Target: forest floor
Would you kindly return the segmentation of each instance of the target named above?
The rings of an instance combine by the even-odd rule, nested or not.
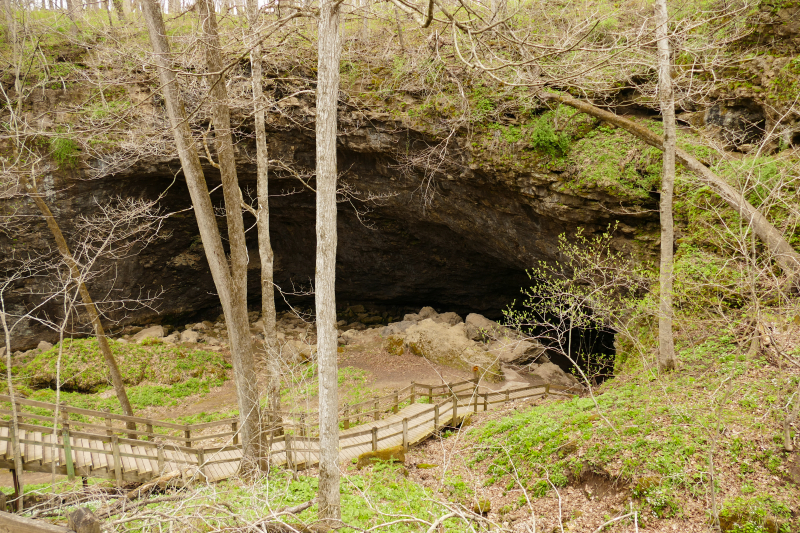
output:
[[[779,360],[769,351],[747,356],[732,337],[679,346],[680,369],[668,374],[658,374],[645,357],[618,361],[616,377],[593,389],[594,401],[588,393],[569,400],[519,400],[471,417],[468,426],[447,429],[408,451],[403,464],[385,463],[359,470],[354,464],[342,464],[342,517],[355,531],[386,524],[381,531],[425,531],[436,518],[452,512],[459,514],[444,522],[443,532],[495,529],[511,532],[594,531],[615,518],[602,531],[709,532],[716,517],[723,531],[746,533],[788,533],[800,530],[800,454],[783,448],[782,421],[794,393],[781,384],[800,382],[800,373]],[[465,372],[435,364],[411,354],[392,355],[385,349],[383,337],[377,331],[359,336],[360,341],[339,347],[340,395],[353,403],[403,387],[411,382],[435,384],[472,377]],[[302,503],[315,496],[318,471],[311,469],[296,473],[276,471],[259,480],[235,478],[212,485],[195,486],[187,496],[198,505],[215,505],[223,500],[240,521],[254,520],[273,509]],[[155,405],[144,405],[136,412],[153,418],[200,421],[236,415],[234,382],[227,378],[209,388]],[[313,363],[299,363],[283,401],[294,408],[315,410],[316,382]],[[156,518],[170,516],[178,529],[186,511],[174,502],[148,505],[141,522],[120,520],[111,531],[154,531]],[[26,492],[45,494],[52,491],[48,475],[26,474]],[[774,328],[777,337],[791,354],[797,352],[797,328]],[[286,520],[295,523],[314,523],[316,506]],[[55,490],[62,494],[81,493],[80,484],[60,480]],[[65,395],[67,402],[94,402],[105,393]],[[227,511],[213,517],[219,527],[231,523]],[[0,471],[0,485],[10,493],[10,474]],[[104,480],[90,480],[90,490],[111,485]],[[215,351],[224,360],[230,358],[224,344]],[[85,504],[92,508],[103,506],[103,499]]]

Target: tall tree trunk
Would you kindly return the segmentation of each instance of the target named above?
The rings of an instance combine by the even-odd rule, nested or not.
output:
[[[114,6],[119,22],[124,22],[126,18],[124,8],[123,0],[112,0],[114,5]]]
[[[660,370],[673,370],[676,366],[673,332],[673,302],[672,298],[673,282],[673,247],[674,239],[673,216],[673,195],[675,176],[676,136],[676,126],[674,104],[674,96],[671,77],[670,49],[668,35],[668,16],[666,0],[655,0],[655,17],[659,68],[658,94],[663,120],[664,135],[663,148],[663,165],[660,201],[661,240],[660,247],[660,290],[659,323],[659,348],[658,365]]]
[[[29,179],[23,174],[20,178],[20,183],[27,191],[41,212],[54,239],[58,250],[69,269],[73,282],[78,284],[79,292],[95,333],[100,349],[110,373],[114,390],[123,412],[126,416],[135,416],[129,401],[118,365],[108,342],[98,311],[84,282],[79,268],[73,257],[59,225],[39,191],[34,181]],[[136,430],[136,424],[132,422],[127,422],[126,427],[131,430]],[[131,434],[130,438],[136,438],[135,434]]]
[[[244,243],[243,225],[240,208],[241,196],[234,174],[225,170],[222,175],[231,244],[231,265],[235,273],[231,274],[197,150],[180,96],[175,73],[170,64],[170,48],[166,38],[166,31],[157,0],[143,0],[140,5],[146,21],[163,91],[165,104],[175,138],[176,146],[192,202],[206,256],[225,315],[230,340],[239,409],[244,465],[257,462],[261,450],[259,445],[258,402],[252,347],[247,319],[246,296],[246,261],[246,251],[243,265],[242,254]],[[230,135],[230,129],[221,124],[224,120],[224,111],[215,109],[216,135],[223,145],[219,147],[220,162],[229,167],[234,153],[224,146],[224,135]],[[217,100],[215,104],[225,105],[225,100]],[[200,3],[209,8],[206,0]],[[221,112],[223,116],[217,117],[217,112]]]
[[[19,420],[17,415],[16,394],[12,378],[12,361],[11,334],[5,312],[5,302],[0,299],[0,322],[3,328],[5,344],[5,356],[6,374],[8,393],[11,400],[11,429],[14,433],[10,443],[14,459],[14,491],[17,498],[17,512],[23,512],[23,496],[24,491],[23,474],[23,465],[20,451],[19,432]]]
[[[280,411],[280,353],[278,347],[273,279],[274,259],[270,236],[270,218],[268,188],[268,169],[269,165],[265,126],[265,113],[262,100],[263,96],[261,48],[258,32],[258,0],[247,0],[248,20],[253,43],[250,56],[256,143],[257,156],[258,237],[261,272],[262,323],[264,332],[267,361],[268,380],[267,387],[269,410]]]
[[[724,201],[740,216],[752,224],[753,230],[770,251],[775,261],[795,286],[800,286],[800,255],[783,236],[781,232],[770,223],[768,219],[747,201],[741,193],[732,187],[723,179],[713,173],[708,167],[684,150],[677,148],[675,152],[677,161],[692,172]],[[609,123],[625,129],[648,144],[659,149],[664,148],[664,139],[650,130],[625,118],[563,93],[544,92],[539,95],[544,99],[557,101]]]
[[[222,74],[210,74],[208,80],[211,90],[215,144],[218,156],[226,210],[226,218],[230,251],[230,303],[226,313],[226,322],[234,360],[238,394],[240,405],[246,405],[250,415],[247,420],[250,452],[243,460],[244,467],[249,468],[248,461],[261,457],[259,418],[258,387],[256,375],[252,340],[250,334],[247,305],[247,267],[249,260],[246,243],[241,205],[242,195],[239,187],[231,129],[227,90]],[[221,55],[216,17],[211,0],[198,0],[198,7],[203,27],[203,37],[205,41],[206,67],[210,73],[220,73],[224,67]]]
[[[337,175],[337,112],[341,43],[339,28],[340,4],[335,0],[323,0],[320,5],[318,33],[318,74],[316,94],[316,235],[317,239],[315,293],[319,379],[320,464],[319,483],[319,517],[332,525],[341,518],[339,487],[340,475],[338,462],[339,444],[338,420],[337,345],[335,285],[337,234],[337,214],[336,197]]]

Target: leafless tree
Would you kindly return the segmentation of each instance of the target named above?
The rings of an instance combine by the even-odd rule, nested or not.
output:
[[[673,370],[676,366],[672,319],[673,313],[672,291],[673,287],[673,248],[674,236],[672,208],[675,172],[676,129],[674,97],[672,86],[670,49],[668,33],[669,19],[666,0],[657,0],[655,6],[655,18],[659,67],[659,99],[664,127],[663,160],[660,201],[661,236],[660,253],[660,281],[659,294],[660,302],[659,325],[659,369],[664,370]]]
[[[336,183],[337,179],[337,118],[341,45],[339,21],[341,3],[335,0],[322,0],[320,4],[318,32],[318,45],[316,141],[316,200],[317,204],[316,223],[317,250],[316,257],[315,301],[317,332],[317,353],[319,369],[320,421],[320,450],[319,517],[336,524],[341,518],[339,487],[340,477],[338,461],[339,437],[338,417],[337,344],[335,283],[337,235]]]

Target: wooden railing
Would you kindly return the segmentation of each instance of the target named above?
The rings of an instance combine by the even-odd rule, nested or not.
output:
[[[140,417],[134,417],[61,405],[58,420],[53,420],[57,405],[16,397],[17,428],[27,431],[24,439],[15,439],[10,409],[0,408],[0,427],[8,428],[8,436],[0,439],[11,444],[16,440],[21,445],[42,446],[42,458],[26,457],[26,461],[41,459],[43,471],[46,464],[64,457],[67,476],[96,475],[73,467],[76,454],[93,454],[104,457],[107,468],[104,476],[116,480],[119,485],[125,480],[140,480],[123,472],[123,457],[139,461],[156,459],[161,472],[166,462],[185,464],[203,473],[210,465],[232,461],[219,455],[223,452],[238,449],[238,418],[195,424],[181,424]],[[342,440],[351,442],[340,447],[341,451],[366,445],[361,439],[368,436],[373,451],[380,449],[382,442],[402,435],[402,446],[409,447],[409,433],[423,424],[432,424],[431,431],[435,432],[459,419],[459,410],[486,411],[491,405],[507,402],[512,398],[544,396],[551,394],[562,395],[569,389],[552,385],[521,387],[500,392],[480,391],[478,379],[438,385],[417,384],[413,382],[405,388],[360,403],[342,406],[338,418],[344,429]],[[266,436],[278,463],[284,463],[291,468],[301,468],[315,464],[319,453],[319,416],[309,416],[303,413],[264,411],[263,418],[276,421]],[[376,424],[362,431],[351,432],[352,427],[360,422],[377,421],[384,415],[398,413],[405,404],[426,403],[431,407],[402,418],[400,431],[393,424],[382,427]],[[213,439],[227,440],[223,445],[202,447],[196,444]],[[10,396],[0,394],[0,403],[10,404]],[[31,440],[30,432],[41,433],[41,440]],[[131,453],[130,445],[142,449],[145,453]],[[51,412],[51,416],[35,413],[30,409]],[[212,428],[224,428],[221,432],[203,433]],[[127,429],[127,422],[133,422],[137,429]],[[86,439],[86,445],[75,440]]]

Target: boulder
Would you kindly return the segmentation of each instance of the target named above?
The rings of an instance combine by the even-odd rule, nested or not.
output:
[[[180,333],[180,342],[185,343],[196,343],[200,341],[200,334],[196,331],[188,329]]]
[[[442,323],[437,323],[430,319],[426,319],[408,328],[405,338],[405,345],[408,350],[415,355],[423,357],[437,363],[470,372],[477,366],[484,374],[486,380],[496,382],[502,380],[502,372],[498,361],[483,350],[477,344],[466,337],[464,324],[459,324],[452,326]]]
[[[408,329],[417,322],[403,320],[405,321],[391,323],[385,327],[381,331],[381,335],[386,336],[397,335],[405,333]]]
[[[384,321],[383,317],[379,316],[369,316],[360,320],[363,324],[368,325],[373,325],[382,324]]]
[[[101,529],[101,522],[93,512],[89,509],[84,507],[85,508],[79,508],[68,515],[68,528],[78,533],[100,533]]]
[[[488,352],[499,359],[501,363],[523,365],[536,362],[540,363],[549,362],[544,353],[546,348],[540,343],[533,340],[518,340],[504,337],[489,344],[488,348]]]
[[[155,325],[142,330],[134,335],[133,340],[138,343],[140,343],[146,339],[151,338],[156,339],[160,339],[164,337],[165,333],[164,328],[159,325]]]
[[[282,354],[287,361],[299,363],[299,362],[310,361],[313,359],[316,352],[316,346],[307,344],[298,340],[289,340],[282,346]]]
[[[435,322],[444,323],[451,325],[455,325],[463,322],[463,320],[457,313],[453,312],[446,312],[438,315],[432,318]]]
[[[558,366],[551,362],[550,362],[539,365],[532,373],[532,374],[540,378],[546,383],[567,387],[575,387],[580,388],[581,386],[577,379],[572,375],[565,372]]]
[[[421,309],[418,314],[421,320],[430,319],[438,316],[438,314],[431,306],[426,306]]]
[[[363,453],[358,457],[357,468],[360,469],[373,463],[380,461],[392,461],[400,463],[405,463],[405,452],[402,445],[384,449]]]
[[[467,337],[476,341],[485,341],[493,339],[499,339],[505,337],[512,338],[516,338],[516,333],[501,325],[494,321],[488,319],[482,315],[474,313],[468,314],[465,321],[466,327]]]
[[[421,317],[416,313],[410,313],[404,315],[403,321],[406,321],[416,323],[420,321]]]
[[[42,352],[47,351],[53,348],[53,344],[50,343],[46,341],[43,340],[39,342],[36,349]]]
[[[168,343],[175,344],[179,342],[180,342],[181,337],[181,333],[176,331],[166,336],[163,340]]]
[[[344,329],[349,330],[351,330],[362,331],[366,329],[366,325],[357,321],[346,326]]]
[[[341,336],[345,344],[350,345],[355,344],[361,340],[362,330],[351,329],[343,332]]]

